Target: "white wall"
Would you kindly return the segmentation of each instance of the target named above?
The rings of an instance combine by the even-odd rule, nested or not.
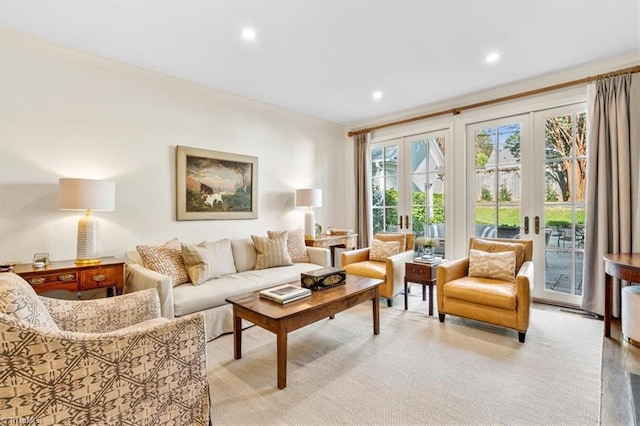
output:
[[[346,146],[343,126],[303,116],[215,90],[45,42],[4,30],[1,38],[0,89],[0,261],[31,261],[34,252],[49,252],[52,260],[74,259],[76,252],[76,226],[80,213],[57,210],[57,182],[60,177],[107,179],[116,181],[116,211],[95,213],[101,223],[102,254],[120,256],[140,243],[161,243],[175,236],[186,242],[266,234],[267,229],[287,229],[303,226],[303,211],[294,207],[295,188],[314,187],[323,188],[323,207],[316,209],[316,221],[325,226],[350,227],[353,221],[344,182],[352,180],[351,148]],[[255,220],[175,221],[175,148],[179,145],[255,156],[259,158],[259,217]]]

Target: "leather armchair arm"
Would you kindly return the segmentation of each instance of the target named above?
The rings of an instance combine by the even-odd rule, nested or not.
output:
[[[360,248],[362,249],[351,250],[347,250],[340,253],[341,265],[344,266],[354,263],[369,260],[369,256],[370,248]]]
[[[469,258],[467,257],[452,261],[448,261],[437,266],[436,285],[437,290],[436,293],[438,306],[438,310],[441,314],[445,312],[443,304],[444,300],[444,285],[448,282],[465,276],[468,274]]]
[[[532,261],[525,261],[522,265],[516,276],[516,293],[518,317],[518,326],[520,330],[527,330],[529,323],[529,316],[532,296],[531,295],[531,291],[534,284],[534,269]]]
[[[414,253],[413,250],[407,250],[392,256],[391,256],[386,259],[386,269],[387,281],[391,276],[393,289],[392,294],[394,295],[401,291],[404,287],[405,266],[406,262],[413,260]]]

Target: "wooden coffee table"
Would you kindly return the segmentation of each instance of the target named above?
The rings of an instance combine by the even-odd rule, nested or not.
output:
[[[234,327],[234,359],[241,359],[242,333],[242,318],[276,334],[277,340],[277,385],[280,390],[286,387],[287,358],[287,337],[288,333],[325,318],[332,318],[337,313],[343,311],[371,299],[373,311],[373,329],[374,335],[379,335],[379,286],[384,281],[351,275],[347,275],[346,284],[320,291],[314,291],[310,297],[284,305],[262,299],[257,292],[231,297],[225,300],[233,305]],[[299,285],[299,282],[294,282],[293,285]]]

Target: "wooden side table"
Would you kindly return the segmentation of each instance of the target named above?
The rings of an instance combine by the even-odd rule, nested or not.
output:
[[[406,311],[408,308],[408,283],[410,282],[422,285],[422,300],[426,301],[426,287],[429,286],[429,316],[433,316],[433,286],[436,280],[436,276],[437,264],[430,265],[425,263],[413,262],[407,262],[405,265],[404,292],[404,306]]]
[[[114,294],[113,289],[117,295],[123,294],[124,276],[124,261],[113,257],[103,257],[101,263],[92,265],[76,265],[73,260],[59,261],[52,262],[43,268],[35,268],[30,264],[17,264],[14,268],[14,272],[30,283],[37,294],[56,290],[66,290],[78,293],[84,290],[103,288],[107,288],[110,296]]]
[[[329,248],[331,252],[331,260],[332,266],[335,266],[335,248],[339,247],[347,249],[355,249],[357,245],[357,238],[358,234],[349,234],[345,235],[322,235],[316,238],[305,238],[305,245],[311,247]]]

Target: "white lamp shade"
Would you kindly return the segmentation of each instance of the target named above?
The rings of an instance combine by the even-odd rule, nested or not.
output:
[[[68,178],[61,178],[59,181],[59,208],[62,210],[82,210],[105,211],[111,211],[115,210],[115,183],[111,181]]]
[[[296,192],[296,200],[295,205],[298,207],[318,207],[322,206],[322,189],[297,189]]]

